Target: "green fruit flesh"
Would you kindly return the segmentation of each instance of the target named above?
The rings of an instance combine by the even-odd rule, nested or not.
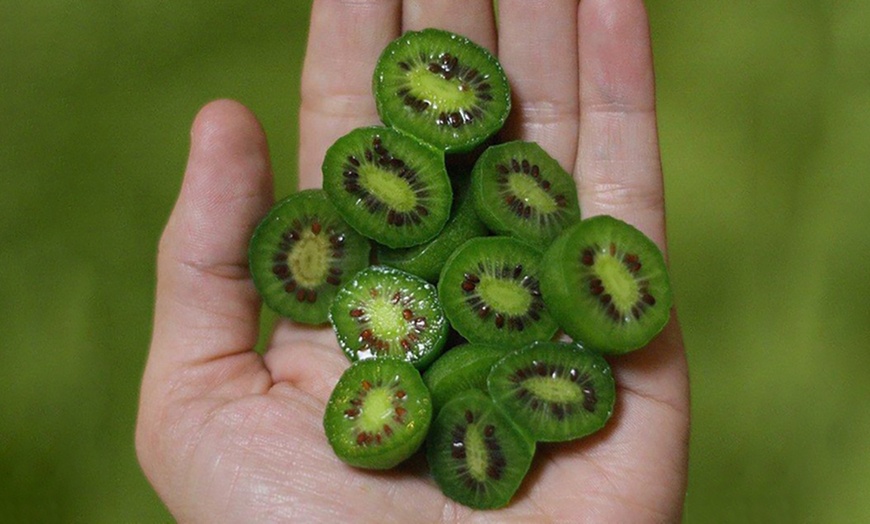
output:
[[[519,488],[531,464],[536,445],[498,410],[487,395],[477,390],[468,390],[457,395],[444,406],[434,421],[427,440],[427,459],[434,478],[444,493],[452,499],[474,509],[492,509],[506,506]]]
[[[440,356],[426,371],[422,376],[431,393],[434,412],[438,413],[442,406],[458,394],[469,389],[477,389],[485,392],[487,387],[486,382],[493,364],[506,355],[505,349],[496,346],[481,344],[463,344],[449,350]]]
[[[537,144],[528,142],[510,142],[488,148],[476,163],[472,175],[472,190],[475,209],[487,226],[498,234],[514,236],[543,250],[566,227],[580,220],[576,184],[571,176]]]
[[[420,278],[393,268],[382,266],[372,266],[360,272],[338,292],[330,310],[330,320],[336,333],[339,344],[351,360],[387,357],[403,359],[422,369],[434,361],[443,349],[449,329],[449,325],[444,315],[435,287]]]
[[[612,414],[615,400],[615,384],[609,365],[601,356],[576,344],[556,342],[537,342],[507,355],[494,365],[488,378],[488,389],[495,403],[520,427],[538,441],[565,441],[583,437],[601,429]]]
[[[249,263],[254,284],[267,306],[283,316],[308,324],[322,324],[327,322],[330,303],[343,282],[368,265],[370,243],[349,226],[340,216],[322,190],[308,190],[294,194],[275,205],[257,227],[249,247]]]
[[[438,284],[439,294],[447,316],[455,329],[470,342],[495,344],[515,348],[537,340],[548,340],[556,333],[557,326],[549,314],[541,297],[538,280],[541,256],[539,252],[528,244],[509,237],[487,237],[469,240],[457,249],[445,264]]]
[[[393,467],[411,456],[424,442],[432,417],[431,397],[418,372],[411,364],[395,359],[359,361],[351,365],[340,378],[328,401],[324,417],[324,428],[329,442],[337,456],[343,461],[353,466],[370,469],[387,469]]]
[[[380,57],[374,73],[374,90],[378,111],[383,122],[449,153],[468,151],[491,136],[502,127],[510,110],[510,91],[506,77],[496,58],[485,49],[465,38],[442,30],[428,29],[418,32],[407,32],[387,46]]]
[[[414,274],[432,283],[437,281],[444,264],[456,247],[469,239],[487,235],[488,230],[478,217],[474,209],[470,196],[470,191],[457,191],[454,198],[451,216],[441,232],[432,240],[424,244],[407,248],[394,249],[379,245],[377,252],[378,262]]]
[[[610,353],[625,353],[644,346],[663,329],[669,318],[672,299],[667,269],[661,252],[651,240],[629,224],[608,216],[597,216],[583,221],[566,230],[546,251],[541,278],[541,288],[545,301],[553,316],[568,335],[580,342],[599,351]]]
[[[323,186],[338,211],[350,225],[362,234],[390,247],[406,247],[429,241],[441,231],[449,217],[452,200],[452,190],[442,154],[392,129],[380,127],[358,128],[340,139],[328,149],[323,165]]]

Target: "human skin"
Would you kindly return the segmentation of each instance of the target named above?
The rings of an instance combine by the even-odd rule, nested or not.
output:
[[[677,316],[647,348],[610,359],[618,386],[616,412],[603,431],[579,441],[539,446],[534,467],[510,505],[496,512],[477,512],[447,499],[428,476],[419,458],[388,472],[364,472],[345,465],[334,456],[321,427],[325,403],[341,372],[349,365],[328,327],[307,327],[283,319],[276,324],[265,355],[257,354],[260,303],[247,267],[246,247],[255,226],[273,203],[272,177],[265,136],[254,115],[236,102],[221,99],[204,107],[193,122],[190,155],[180,194],[160,241],[153,337],[142,384],[136,439],[137,453],[144,472],[172,514],[181,522],[678,522],[681,517],[688,461],[689,395],[687,366]],[[331,142],[354,128],[378,123],[370,78],[381,49],[404,30],[438,27],[464,34],[497,53],[512,83],[514,108],[501,138],[536,141],[576,177],[584,217],[607,213],[634,224],[665,249],[665,222],[662,179],[655,115],[654,81],[647,16],[641,0],[500,0],[498,32],[489,0],[314,0],[303,74],[299,158],[300,188],[319,187],[321,159]]]

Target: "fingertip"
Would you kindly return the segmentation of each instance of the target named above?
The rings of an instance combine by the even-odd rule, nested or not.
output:
[[[653,75],[648,18],[643,0],[585,0],[580,2],[578,10],[581,66],[581,92],[585,104],[651,108],[654,104]]]
[[[204,160],[203,156],[208,155],[209,162],[216,165],[228,160],[234,162],[240,161],[251,163],[252,171],[256,173],[266,172],[270,170],[268,148],[265,132],[258,119],[247,107],[236,101],[228,99],[219,99],[208,103],[199,110],[191,127],[191,147],[189,164]],[[197,175],[199,171],[188,169],[187,175]]]

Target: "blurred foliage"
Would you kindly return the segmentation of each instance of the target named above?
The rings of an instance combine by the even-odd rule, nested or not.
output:
[[[870,3],[842,0],[708,3],[674,0],[649,3],[657,69],[661,138],[666,179],[671,264],[689,353],[693,388],[693,426],[687,522],[870,522],[870,411],[863,404],[870,396],[870,283],[865,270],[870,250],[870,59]],[[171,520],[137,467],[132,441],[139,381],[149,342],[156,243],[181,182],[190,122],[201,104],[218,97],[237,98],[257,112],[269,136],[279,197],[294,187],[298,88],[308,15],[308,2],[108,1],[77,2],[5,0],[0,6],[0,312],[0,516],[9,522],[151,522]]]

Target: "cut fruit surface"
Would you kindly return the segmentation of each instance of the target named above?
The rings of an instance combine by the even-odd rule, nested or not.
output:
[[[499,411],[487,395],[477,390],[468,390],[457,395],[443,407],[433,423],[427,441],[427,459],[434,478],[444,493],[452,499],[474,509],[492,509],[506,506],[519,488],[530,467],[536,445]]]
[[[370,242],[360,235],[343,220],[322,190],[307,190],[293,194],[275,205],[257,227],[249,245],[249,264],[254,284],[267,306],[281,315],[303,323],[322,324],[327,322],[330,303],[341,285],[369,263]]]
[[[490,232],[478,217],[473,207],[467,178],[453,182],[454,190],[453,207],[450,218],[440,233],[432,240],[423,244],[406,248],[394,249],[383,246],[378,246],[377,253],[379,263],[400,269],[418,276],[435,284],[446,261],[458,245],[472,238],[484,236]]]
[[[536,340],[548,340],[556,333],[557,326],[547,310],[539,291],[540,252],[528,244],[510,237],[485,237],[471,239],[458,248],[446,262],[439,281],[438,288],[445,312],[454,328],[470,342],[495,344],[510,348],[516,348]]]
[[[344,462],[357,467],[373,469],[386,469],[394,466],[411,456],[425,440],[432,418],[430,395],[417,370],[409,363],[394,359],[357,361],[347,369],[339,380],[328,401],[324,417],[324,429],[330,444],[338,457]]]
[[[407,32],[387,46],[378,60],[374,76],[374,89],[378,111],[383,122],[449,153],[468,151],[491,136],[502,127],[510,110],[510,91],[506,76],[496,58],[484,48],[461,36],[437,29]]]
[[[572,177],[536,143],[514,141],[487,148],[476,163],[472,174],[472,191],[475,210],[480,218],[492,230],[499,234],[516,237],[544,250],[564,228],[581,220],[576,185]]]
[[[612,413],[615,400],[615,384],[609,365],[601,356],[576,344],[557,342],[537,342],[504,356],[494,365],[488,378],[488,390],[493,399],[505,414],[537,441],[567,441],[588,435],[602,428]]]
[[[348,223],[362,234],[390,247],[406,247],[429,241],[439,233],[449,218],[452,200],[452,191],[442,153],[392,129],[381,127],[368,127],[357,129],[342,137],[328,149],[323,165],[323,186],[337,210]]]
[[[651,240],[633,226],[609,216],[601,215],[581,221],[563,232],[546,251],[541,276],[541,289],[546,303],[553,316],[568,335],[585,345],[599,351],[611,353],[624,353],[644,346],[661,331],[669,319],[672,297],[667,270],[661,251]]]
[[[338,292],[330,310],[329,316],[341,347],[351,360],[358,360],[381,357],[390,357],[406,360],[422,370],[438,357],[445,344],[449,328],[435,287],[420,278],[396,269],[384,266],[372,266],[361,271]]]

